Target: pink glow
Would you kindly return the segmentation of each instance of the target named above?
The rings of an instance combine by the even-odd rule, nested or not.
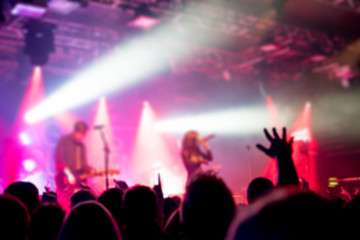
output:
[[[89,123],[90,128],[86,138],[85,143],[87,147],[88,155],[88,163],[98,171],[105,171],[104,152],[104,144],[100,134],[100,130],[94,130],[92,126],[99,125],[103,125],[104,127],[101,131],[103,132],[107,142],[110,150],[109,161],[109,170],[115,170],[120,171],[120,176],[115,175],[109,176],[109,183],[110,187],[114,186],[112,179],[123,179],[123,169],[121,169],[121,159],[118,154],[120,151],[117,146],[114,142],[114,133],[112,125],[111,115],[110,115],[108,103],[105,97],[100,97],[95,109],[95,113],[93,114],[92,119]],[[105,177],[96,177],[88,179],[89,186],[93,188],[96,192],[100,194],[106,188],[105,181]]]
[[[309,142],[311,141],[311,138],[309,129],[305,128],[303,129],[301,129],[293,132],[291,136],[294,137],[294,141],[298,141]]]
[[[19,179],[19,177],[24,168],[22,167],[23,161],[22,157],[25,150],[21,143],[25,145],[31,142],[34,142],[40,138],[43,134],[43,125],[40,123],[34,125],[30,127],[24,120],[23,116],[25,112],[38,103],[42,100],[44,95],[43,91],[42,70],[40,67],[34,67],[31,75],[15,120],[11,130],[11,136],[16,136],[8,139],[6,144],[8,145],[4,154],[6,166],[2,166],[7,169],[6,174],[4,178],[5,183],[8,184]],[[31,133],[31,139],[29,138]]]
[[[79,117],[69,112],[63,112],[56,114],[54,117],[57,124],[61,130],[62,132],[67,133],[71,132],[73,130],[73,126],[76,121],[81,119]]]
[[[48,3],[48,7],[50,10],[50,11],[66,15],[80,7],[80,4],[77,2],[66,1],[58,0],[53,0]]]
[[[298,173],[299,177],[305,178],[310,184],[311,189],[317,189],[316,181],[315,164],[314,157],[312,153],[314,146],[313,139],[311,131],[311,103],[307,102],[304,107],[302,111],[293,125],[291,129],[288,129],[288,136],[294,137],[293,150],[293,155],[294,163]],[[267,102],[272,123],[279,131],[281,130],[280,126],[282,126],[281,122],[271,98],[267,97]],[[271,159],[265,171],[264,172],[263,176],[271,180],[276,184],[277,174],[277,166],[276,161]]]
[[[157,173],[161,175],[163,191],[166,196],[171,195],[182,194],[184,191],[184,187],[186,179],[186,174],[180,158],[178,157],[179,153],[173,154],[170,150],[170,148],[162,135],[153,128],[157,118],[150,104],[145,104],[143,109],[133,152],[131,170],[136,178],[135,181],[151,187],[157,183]]]
[[[27,159],[23,161],[23,165],[25,170],[28,172],[29,172],[33,171],[36,167],[36,162],[32,159]]]
[[[23,132],[19,134],[19,138],[22,144],[25,145],[29,145],[31,144],[31,140],[28,134],[24,132]]]
[[[37,66],[33,68],[33,69],[28,86],[25,92],[21,106],[18,113],[18,120],[22,122],[22,124],[25,124],[22,116],[31,108],[35,106],[37,104],[42,100],[44,96],[43,89],[42,68]]]
[[[276,107],[274,103],[272,98],[269,96],[267,96],[266,100],[271,123],[272,126],[278,128],[276,129],[281,129],[281,128],[283,125]]]
[[[13,9],[11,10],[11,14],[14,15],[18,15],[26,17],[35,18],[37,19],[42,17],[46,12],[46,8],[44,7],[29,4],[21,3],[17,3]]]
[[[283,125],[276,107],[272,99],[269,95],[266,99],[267,106],[271,124],[273,128],[274,127],[279,130],[281,129]],[[263,177],[267,178],[273,182],[275,184],[277,180],[277,167],[276,163],[273,159],[269,159],[269,163],[265,170],[263,174]]]
[[[307,102],[304,107],[298,118],[290,131],[290,135],[295,137],[297,141],[294,141],[293,146],[293,157],[294,161],[299,177],[305,178],[309,182],[311,190],[312,189],[317,191],[316,176],[315,161],[313,152],[314,152],[315,145],[311,130],[312,129],[311,114],[311,103]]]
[[[128,26],[142,29],[147,30],[152,28],[156,26],[160,21],[157,19],[150,17],[142,15],[132,21],[127,24]]]

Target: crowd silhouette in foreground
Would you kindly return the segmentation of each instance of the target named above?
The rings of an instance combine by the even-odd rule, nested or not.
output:
[[[257,144],[258,149],[277,161],[278,171],[278,180],[276,185],[264,178],[256,178],[249,184],[247,192],[248,205],[236,205],[231,192],[222,179],[212,172],[200,172],[188,180],[184,197],[171,197],[164,199],[160,184],[150,188],[146,186],[137,185],[129,188],[123,183],[119,187],[106,190],[98,197],[87,187],[70,196],[71,208],[67,213],[59,203],[55,192],[47,191],[40,198],[38,189],[30,182],[15,182],[8,186],[0,197],[0,239],[59,240],[158,240],[168,239],[181,240],[195,240],[209,239],[213,240],[234,239],[254,240],[297,239],[311,240],[326,239],[358,239],[357,227],[360,222],[360,195],[346,202],[323,198],[313,192],[301,189],[298,176],[292,158],[292,138],[288,142],[285,128],[280,137],[274,128],[271,135],[265,128],[264,133],[270,144],[269,149]]]

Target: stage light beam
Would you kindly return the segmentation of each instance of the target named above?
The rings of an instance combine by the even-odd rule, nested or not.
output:
[[[3,178],[5,184],[9,184],[19,179],[20,174],[23,169],[22,164],[22,151],[23,147],[22,144],[25,145],[34,143],[38,139],[37,137],[42,135],[43,128],[42,124],[33,126],[32,126],[31,130],[29,127],[24,121],[23,117],[26,111],[33,107],[40,102],[43,98],[43,90],[42,71],[41,67],[33,67],[33,69],[30,77],[14,122],[11,131],[11,135],[13,138],[9,139],[9,144],[8,149],[4,152],[3,157],[5,159],[4,163],[5,163],[2,167],[7,170],[5,175]]]
[[[110,50],[108,54],[95,61],[86,69],[72,79],[70,79],[68,83],[53,94],[47,99],[25,114],[25,120],[29,123],[34,123],[53,115],[58,112],[79,106],[99,97],[104,94],[109,94],[116,91],[123,91],[131,86],[134,86],[169,68],[173,58],[176,57],[178,63],[184,61],[193,56],[191,53],[192,41],[195,36],[198,41],[206,43],[221,41],[211,35],[216,33],[193,35],[188,36],[188,41],[179,42],[167,40],[169,35],[173,35],[174,31],[173,23],[169,23],[134,39],[116,48]],[[191,27],[191,23],[186,23]]]
[[[181,161],[178,157],[178,152],[175,154],[171,152],[161,133],[157,132],[154,127],[157,118],[153,109],[149,103],[145,100],[143,107],[133,152],[132,163],[132,171],[134,174],[136,182],[140,182],[151,187],[155,184],[157,184],[157,174],[161,175],[163,191],[165,196],[175,194],[182,194],[184,190],[186,178],[186,173]],[[173,169],[183,169],[183,172],[176,171]]]
[[[100,97],[97,105],[95,114],[92,121],[92,126],[100,126],[100,125],[104,126],[102,130],[109,146],[111,152],[109,165],[111,169],[117,169],[119,168],[114,166],[118,163],[116,158],[117,157],[113,155],[117,152],[116,148],[118,147],[114,144],[113,130],[111,122],[111,116],[108,109],[108,103],[105,97]],[[97,169],[104,169],[104,154],[103,143],[100,134],[99,130],[92,130],[94,131],[89,131],[89,135],[86,141],[88,147],[89,155],[89,161],[92,166]]]
[[[263,107],[256,107],[252,108],[248,108],[237,108],[200,114],[195,115],[169,119],[158,121],[155,126],[157,131],[162,132],[183,133],[189,130],[194,129],[202,133],[216,133],[232,135],[242,134],[257,133],[261,129],[270,125],[267,113],[267,109]]]

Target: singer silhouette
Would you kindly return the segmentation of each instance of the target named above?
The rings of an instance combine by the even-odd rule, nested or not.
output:
[[[182,142],[182,146],[181,155],[183,162],[188,174],[187,179],[187,183],[195,175],[203,171],[201,166],[204,164],[208,164],[213,158],[212,153],[208,144],[207,145],[207,141],[214,137],[214,135],[210,135],[204,138],[200,138],[198,132],[194,131],[188,131],[185,135]],[[203,150],[200,149],[203,148]]]

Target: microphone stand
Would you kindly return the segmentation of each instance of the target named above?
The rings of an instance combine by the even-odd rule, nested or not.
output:
[[[99,131],[101,139],[102,139],[103,145],[104,156],[105,172],[106,190],[110,189],[109,188],[109,179],[108,175],[109,167],[109,161],[110,149],[108,143],[108,142],[103,131],[103,128],[100,128]]]
[[[251,158],[251,154],[250,150],[251,148],[248,144],[246,147],[248,151],[247,150],[247,155],[248,169],[248,173],[249,183],[250,183],[252,179],[251,172],[251,160],[250,162]]]

